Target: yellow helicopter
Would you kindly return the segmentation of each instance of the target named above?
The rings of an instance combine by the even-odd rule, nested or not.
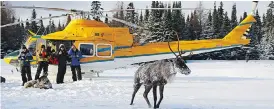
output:
[[[55,32],[50,34],[44,35],[38,35],[30,31],[29,31],[32,35],[25,43],[26,47],[27,47],[33,52],[39,49],[41,44],[52,47],[52,49],[57,49],[52,45],[59,46],[55,43],[66,43],[69,48],[73,43],[82,53],[84,57],[80,60],[83,72],[100,71],[122,67],[136,63],[146,62],[165,59],[174,58],[173,52],[169,50],[169,46],[175,53],[183,52],[182,56],[187,56],[191,54],[196,54],[209,52],[226,49],[237,47],[241,47],[250,43],[250,40],[245,37],[248,33],[252,23],[256,22],[254,15],[258,2],[253,2],[253,6],[252,13],[245,18],[242,22],[231,31],[222,39],[195,40],[189,41],[177,40],[179,41],[173,41],[168,44],[168,42],[163,42],[149,43],[143,44],[134,42],[134,36],[129,32],[129,28],[123,27],[110,27],[106,24],[95,20],[75,19],[68,24],[63,31]],[[39,9],[53,10],[69,12],[75,14],[90,14],[90,12],[78,10],[71,10],[56,8],[37,7],[17,6],[4,6],[3,8],[16,8]],[[19,54],[19,50],[14,52],[13,52],[4,57],[4,61],[8,64],[15,65],[18,63],[17,57]],[[136,25],[125,21],[120,19],[99,15],[97,16],[108,18],[125,24],[133,27],[142,28],[142,27]],[[48,19],[61,17],[59,16],[52,16],[52,17],[37,19],[30,20],[30,21]],[[13,24],[2,25],[1,28],[17,24],[23,23],[24,22],[11,23]],[[34,60],[31,64],[36,65],[36,57],[34,54]],[[67,16],[66,14],[61,16]]]

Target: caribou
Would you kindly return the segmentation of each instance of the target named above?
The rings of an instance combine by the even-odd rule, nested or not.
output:
[[[179,50],[179,39],[177,34],[178,44],[178,49],[179,55],[175,55],[177,54],[172,50],[168,40],[168,45],[171,52],[177,57],[172,59],[167,59],[155,61],[151,63],[146,63],[140,66],[135,73],[134,78],[134,89],[130,105],[132,105],[136,94],[141,86],[141,85],[145,85],[145,90],[143,94],[143,96],[147,103],[150,108],[151,106],[151,105],[147,97],[148,94],[153,87],[154,108],[159,108],[161,102],[163,98],[164,88],[164,87],[167,83],[171,82],[177,73],[178,72],[179,72],[183,74],[188,75],[192,72],[191,71],[185,63],[185,62],[182,57],[183,52]],[[157,86],[159,86],[160,98],[157,104]]]

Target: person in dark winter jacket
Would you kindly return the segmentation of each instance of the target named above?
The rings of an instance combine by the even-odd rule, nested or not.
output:
[[[57,84],[64,83],[64,76],[66,72],[66,65],[68,58],[68,54],[66,50],[64,45],[62,44],[60,44],[59,49],[56,53],[57,53],[58,65],[58,69],[56,81],[57,81]]]
[[[20,68],[21,75],[23,83],[22,82],[22,86],[28,81],[32,80],[31,71],[30,63],[33,58],[31,53],[29,53],[29,52],[25,46],[24,47],[23,45],[22,50],[19,55],[18,57]],[[27,74],[27,78],[26,76]]]
[[[45,45],[41,45],[41,50],[37,52],[38,66],[37,71],[35,76],[35,80],[37,80],[40,76],[40,74],[43,68],[43,76],[47,76],[48,74],[48,62],[49,54],[51,53],[48,53],[45,47]]]
[[[82,55],[80,51],[73,45],[69,51],[68,53],[71,58],[71,65],[72,77],[73,81],[77,81],[77,79],[78,77],[78,80],[82,80],[82,77],[80,64],[80,60],[82,57]],[[75,69],[77,72],[77,76],[76,78],[76,74]]]

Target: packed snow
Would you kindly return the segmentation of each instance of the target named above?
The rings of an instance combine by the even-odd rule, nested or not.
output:
[[[164,98],[160,106],[161,109],[274,109],[274,61],[250,61],[247,63],[244,61],[208,61],[189,61],[187,64],[192,71],[190,75],[186,76],[178,73],[174,81],[166,85],[164,93]],[[6,83],[1,83],[1,109],[58,109],[62,108],[67,109],[147,109],[148,107],[142,95],[144,91],[144,87],[142,86],[136,95],[134,105],[130,105],[131,96],[133,91],[133,76],[135,71],[138,67],[135,66],[104,71],[99,77],[82,75],[85,77],[83,81],[72,82],[71,73],[69,66],[65,77],[65,84],[56,84],[56,73],[55,69],[50,69],[49,76],[50,79],[53,84],[53,89],[46,90],[44,89],[36,89],[32,88],[26,89],[21,86],[21,81],[20,72],[17,72],[14,67],[6,64],[1,59],[1,76],[6,77]],[[149,94],[149,101],[153,104],[152,90]],[[32,76],[34,77],[36,69],[32,69]]]

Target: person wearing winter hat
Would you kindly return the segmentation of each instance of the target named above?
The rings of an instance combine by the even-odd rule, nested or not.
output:
[[[36,80],[40,77],[40,75],[43,68],[43,76],[47,76],[48,74],[48,63],[49,53],[47,53],[47,51],[45,47],[45,45],[41,45],[41,50],[37,52],[38,65],[37,70],[35,77],[35,81]]]
[[[66,67],[68,58],[68,54],[65,48],[64,44],[60,44],[59,49],[56,53],[57,53],[58,65],[58,69],[56,81],[58,85],[59,84],[64,83],[64,76],[66,72]]]
[[[31,72],[30,63],[33,58],[31,53],[29,53],[29,52],[26,47],[27,46],[22,46],[22,49],[18,57],[20,68],[20,70],[23,84],[22,82],[22,86],[28,81],[32,80]]]
[[[82,80],[82,77],[80,63],[80,59],[82,58],[82,54],[81,53],[75,46],[76,45],[72,45],[72,46],[68,53],[70,55],[71,59],[71,65],[72,77],[73,81],[77,81],[77,79],[78,76],[78,80]],[[76,76],[76,74],[75,69],[77,72],[77,77]]]

